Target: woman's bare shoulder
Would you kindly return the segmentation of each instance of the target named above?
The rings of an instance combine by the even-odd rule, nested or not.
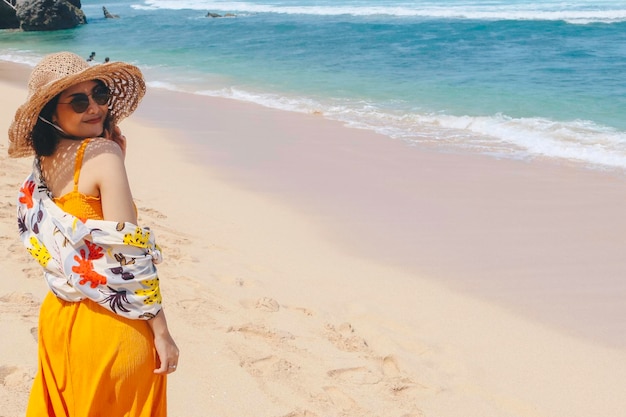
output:
[[[83,161],[83,170],[80,177],[86,176],[93,183],[102,186],[105,181],[119,177],[118,181],[126,181],[124,157],[121,149],[118,144],[108,139],[102,138],[92,138],[86,148]]]
[[[85,151],[85,159],[91,159],[100,157],[108,155],[123,158],[123,154],[122,150],[119,145],[112,140],[100,137],[91,138],[87,147]]]

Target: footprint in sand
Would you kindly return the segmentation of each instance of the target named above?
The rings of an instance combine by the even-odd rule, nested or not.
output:
[[[2,247],[10,260],[17,260],[21,264],[36,266],[38,264],[28,253],[22,243],[17,236],[17,232],[16,231],[15,238],[9,237],[4,241],[2,243]],[[41,271],[41,268],[38,269]]]
[[[396,358],[393,356],[386,356],[381,359],[381,365],[383,373],[387,377],[398,377],[400,374],[400,370]]]
[[[283,306],[284,309],[295,311],[309,317],[314,315],[314,312],[311,310],[307,308],[303,307]]]
[[[0,386],[12,391],[22,391],[26,392],[30,389],[31,379],[30,373],[25,369],[13,366],[8,366],[4,365],[0,367]]]
[[[325,325],[327,339],[336,346],[339,350],[350,352],[365,351],[369,350],[367,342],[362,338],[355,334],[354,330],[350,323],[344,323],[336,327],[330,324]]]
[[[343,392],[339,388],[332,386],[322,387],[331,403],[343,411],[352,411],[358,409],[358,404],[349,396]]]
[[[287,360],[271,355],[257,359],[247,359],[241,361],[240,366],[245,369],[252,375],[256,377],[267,376],[271,377],[274,380],[287,378],[300,368]]]
[[[27,279],[41,279],[43,274],[42,269],[38,266],[35,266],[31,267],[22,269],[22,272]]]
[[[406,410],[411,412],[402,416],[415,417],[420,416],[421,411],[416,408],[416,400],[413,396],[407,395],[412,391],[408,391],[415,386],[409,378],[403,378],[399,376],[400,372],[395,359],[391,355],[382,359],[382,369],[371,369],[365,366],[357,367],[335,369],[327,372],[327,375],[337,381],[338,385],[345,389],[350,389],[350,385],[357,386],[359,391],[367,390],[371,396],[376,397],[382,402],[391,402],[400,405]],[[351,406],[343,394],[337,387],[332,390],[326,390],[335,404],[344,407]]]
[[[212,315],[213,313],[225,311],[224,310],[223,306],[211,302],[206,299],[196,298],[191,299],[185,299],[176,301],[176,306],[182,315],[186,318],[187,322],[195,326],[205,326],[208,324],[214,325],[216,322]]]
[[[289,413],[281,417],[318,417],[318,415],[310,411],[306,410],[296,410],[294,411]]]
[[[38,343],[38,327],[32,327],[30,330],[30,332],[33,337],[36,343],[37,341]]]
[[[410,389],[418,387],[423,388],[426,386],[416,383],[405,375],[403,376],[397,361],[396,357],[391,354],[380,359],[380,366],[385,379],[385,381],[390,391],[394,395],[406,395]]]
[[[40,303],[34,299],[33,294],[27,293],[9,293],[0,297],[0,312],[5,313],[12,313],[21,315],[23,317],[32,317],[37,315]]]
[[[278,302],[275,300],[271,298],[267,297],[263,297],[257,301],[255,308],[259,310],[265,311],[268,312],[275,312],[279,311],[280,307]]]
[[[326,372],[329,376],[343,381],[358,385],[370,385],[377,384],[383,380],[382,375],[378,374],[374,371],[370,370],[365,367],[354,367],[352,368],[346,368],[336,369]]]
[[[249,323],[239,326],[232,326],[228,328],[227,333],[234,332],[243,334],[244,336],[248,336],[259,337],[270,343],[274,344],[278,344],[282,343],[286,341],[296,339],[293,335],[287,332],[276,332],[269,329],[264,326]]]
[[[4,236],[0,236],[0,245],[5,246],[9,246],[14,243],[17,239],[17,237],[11,236],[6,236],[2,235]]]
[[[11,218],[16,216],[16,208],[15,204],[9,202],[5,202],[5,203],[0,204],[0,218]]]
[[[251,299],[244,300],[240,300],[240,304],[245,308],[250,309],[254,309],[266,312],[271,312],[271,313],[279,311],[280,307],[279,303],[275,300],[271,298],[267,297],[263,297],[256,300],[249,300]]]

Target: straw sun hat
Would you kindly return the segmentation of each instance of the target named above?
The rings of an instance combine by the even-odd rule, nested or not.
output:
[[[110,90],[109,113],[112,123],[116,124],[131,114],[135,110],[145,93],[145,84],[141,71],[135,66],[121,62],[111,62],[102,64],[92,65],[78,55],[68,52],[61,52],[46,56],[36,65],[31,74],[28,86],[28,94],[26,102],[18,108],[13,121],[9,129],[9,145],[8,154],[12,157],[21,157],[35,154],[31,142],[31,133],[44,106],[52,99],[66,89],[81,82],[93,80],[102,80]]]

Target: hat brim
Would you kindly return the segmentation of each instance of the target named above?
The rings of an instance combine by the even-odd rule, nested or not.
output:
[[[30,137],[39,115],[44,106],[61,92],[74,85],[85,81],[100,80],[105,83],[110,90],[111,94],[109,105],[109,114],[113,125],[117,124],[122,120],[132,114],[145,94],[146,88],[142,73],[136,66],[122,62],[111,62],[91,66],[76,73],[51,82],[33,92],[26,102],[18,108],[13,121],[9,129],[9,146],[8,153],[10,157],[21,157],[34,155]]]

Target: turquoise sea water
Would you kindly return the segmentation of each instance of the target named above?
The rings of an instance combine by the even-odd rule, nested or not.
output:
[[[254,102],[290,111],[319,112],[353,126],[371,129],[411,144],[432,144],[515,158],[548,157],[580,162],[593,167],[626,170],[626,1],[588,1],[444,0],[422,1],[394,0],[258,0],[242,1],[176,0],[109,0],[105,3],[82,0],[89,24],[72,30],[43,33],[0,31],[0,59],[34,64],[46,53],[67,49],[86,57],[95,50],[97,62],[105,58],[135,62],[144,70],[151,86]],[[208,11],[221,14],[234,13],[236,17],[214,19],[205,17]],[[102,5],[121,19],[103,19]]]

